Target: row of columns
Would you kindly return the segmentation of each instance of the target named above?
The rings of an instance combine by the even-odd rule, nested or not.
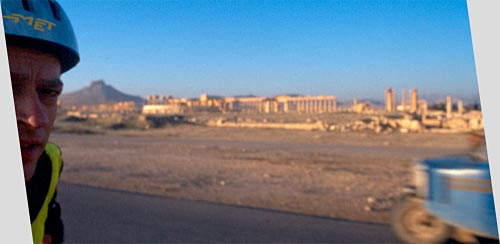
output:
[[[311,99],[285,102],[286,106],[284,106],[284,111],[282,112],[290,112],[290,108],[291,106],[295,107],[295,111],[301,113],[323,113],[336,112],[337,110],[337,103],[336,98],[331,98],[333,99]]]
[[[410,100],[409,113],[420,113],[426,115],[428,106],[426,101],[418,101],[418,94],[416,89],[410,89]],[[396,110],[395,106],[396,102],[396,93],[394,89],[388,88],[386,91],[386,104],[385,108],[386,112],[395,112]],[[452,112],[453,105],[451,96],[446,96],[446,118],[452,118]],[[407,111],[407,103],[405,89],[402,92],[402,98],[401,103],[403,111]],[[459,100],[457,103],[457,113],[460,117],[464,112],[463,101]]]
[[[290,100],[285,100],[279,101],[275,100],[253,101],[233,101],[225,104],[224,108],[229,111],[248,112],[254,112],[275,113],[282,112],[286,113],[290,112],[309,113],[328,113],[337,111],[337,101],[335,97],[331,98],[325,98],[315,99],[311,98],[299,99],[295,98]]]
[[[447,96],[446,99],[446,118],[448,118],[448,119],[452,117],[453,107],[452,102],[452,98],[451,96]],[[463,102],[462,100],[458,100],[457,105],[457,112],[459,116],[462,116],[464,112]]]
[[[386,96],[386,100],[385,98],[386,103],[385,108],[386,112],[396,112],[397,108],[397,98],[396,91],[390,88],[389,88],[385,90]],[[410,97],[409,112],[412,113],[417,113],[418,107],[418,94],[416,89],[410,89]],[[408,104],[407,103],[406,95],[406,91],[402,89],[401,98],[402,111],[407,111]]]

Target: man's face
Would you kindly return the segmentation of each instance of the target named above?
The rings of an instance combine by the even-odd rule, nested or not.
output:
[[[21,149],[25,181],[29,181],[34,174],[37,162],[43,152],[49,137],[51,128],[54,122],[57,111],[57,100],[58,96],[62,91],[63,85],[60,80],[61,70],[59,61],[53,56],[40,52],[25,48],[9,46],[7,48],[16,114],[18,131]]]

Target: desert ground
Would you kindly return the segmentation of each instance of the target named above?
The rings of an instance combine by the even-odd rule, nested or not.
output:
[[[388,223],[390,211],[366,210],[367,199],[391,198],[400,195],[403,186],[411,181],[411,166],[415,160],[432,157],[462,154],[467,154],[469,147],[467,134],[459,133],[440,134],[422,133],[396,133],[379,134],[371,132],[335,132],[274,129],[222,128],[191,124],[168,125],[163,128],[144,130],[131,129],[121,130],[91,129],[59,129],[73,126],[69,124],[62,124],[51,137],[51,141],[57,143],[63,151],[64,165],[62,181],[81,184],[178,198],[270,209],[365,222]]]

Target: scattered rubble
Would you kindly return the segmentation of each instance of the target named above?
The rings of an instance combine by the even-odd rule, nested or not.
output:
[[[67,111],[63,120],[70,122],[83,122],[98,127],[116,129],[142,129],[157,128],[165,126],[185,123],[206,126],[243,128],[278,129],[335,132],[370,132],[378,134],[383,133],[464,133],[483,129],[484,125],[481,111],[472,111],[450,114],[438,110],[436,111],[429,111],[425,114],[409,113],[404,112],[396,113],[357,113],[348,120],[336,119],[342,116],[348,116],[354,114],[349,112],[330,113],[322,116],[307,114],[277,114],[267,115],[236,113],[231,114],[217,113],[196,113],[188,114],[150,115],[139,114],[128,111],[123,111],[111,113],[100,113],[93,111],[88,112],[80,111]]]
[[[282,129],[341,132],[361,132],[388,133],[392,133],[396,132],[403,133],[449,133],[468,132],[478,130],[482,130],[484,126],[480,112],[464,116],[447,119],[443,117],[425,118],[409,114],[405,114],[399,117],[391,117],[384,115],[373,115],[367,118],[345,123],[329,123],[325,121],[308,118],[304,123],[283,123],[269,122],[267,119],[260,122],[249,119],[244,120],[239,118],[230,120],[226,117],[222,117],[208,121],[205,125],[220,127],[253,128]]]

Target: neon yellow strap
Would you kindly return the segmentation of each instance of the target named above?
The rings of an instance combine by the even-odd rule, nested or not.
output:
[[[33,240],[34,243],[41,243],[43,239],[45,226],[45,222],[47,218],[49,204],[55,192],[60,172],[62,165],[61,153],[58,147],[54,144],[48,143],[45,148],[45,151],[48,155],[51,161],[52,167],[52,172],[49,190],[46,196],[43,204],[41,209],[33,223],[31,224]]]

